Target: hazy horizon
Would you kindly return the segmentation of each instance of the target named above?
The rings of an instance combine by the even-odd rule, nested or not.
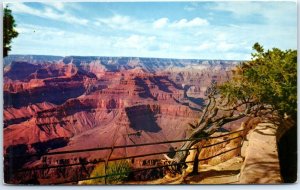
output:
[[[229,59],[213,59],[195,58],[183,58],[169,57],[171,58],[163,57],[151,57],[133,56],[116,56],[98,55],[64,55],[66,56],[60,55],[55,55],[47,54],[49,55],[41,54],[10,54],[6,57],[3,58],[5,59],[10,56],[43,56],[56,57],[60,57],[64,58],[69,57],[95,57],[95,58],[99,57],[116,58],[137,58],[154,59],[166,59],[183,60],[206,60],[223,61],[248,61],[251,59],[247,60]]]

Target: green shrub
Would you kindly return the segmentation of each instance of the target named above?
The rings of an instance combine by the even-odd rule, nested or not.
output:
[[[131,167],[130,162],[129,162],[126,160],[119,160],[117,161],[112,161],[108,162],[107,171],[106,170],[106,175],[112,175],[107,177],[106,178],[106,184],[119,184],[126,180],[127,179],[129,174],[131,171]],[[95,167],[90,176],[91,178],[95,177],[104,176],[105,174],[105,163],[101,162]],[[105,184],[105,178],[103,177],[99,178],[97,178],[83,181],[81,184]],[[121,174],[119,175],[114,175],[116,174]]]

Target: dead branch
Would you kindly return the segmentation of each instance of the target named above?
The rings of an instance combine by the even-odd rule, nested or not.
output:
[[[192,131],[188,136],[188,138],[196,138],[200,136],[207,135],[211,135],[219,129],[225,124],[242,118],[246,116],[250,116],[254,113],[256,109],[262,109],[262,106],[258,107],[254,102],[252,102],[248,99],[241,101],[230,107],[228,105],[229,103],[228,96],[222,98],[218,97],[217,89],[215,84],[212,84],[208,90],[206,94],[208,98],[208,102],[204,109],[200,118],[196,125],[189,124]],[[188,154],[188,151],[181,151],[175,153],[173,158],[169,158],[166,154],[164,156],[171,160],[178,162],[184,161]],[[180,148],[181,150],[190,148],[199,141],[188,141],[183,144]],[[223,101],[225,98],[225,103]]]

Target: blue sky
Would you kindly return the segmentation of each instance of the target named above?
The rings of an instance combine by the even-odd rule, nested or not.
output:
[[[297,9],[295,2],[283,2],[273,1],[253,2],[249,1],[245,2],[228,1],[218,2],[213,2],[126,2],[120,3],[116,2],[72,3],[68,2],[38,3],[10,3],[9,6],[12,10],[17,24],[18,37],[13,41],[11,54],[26,54],[59,55],[66,56],[70,55],[119,56],[154,57],[173,58],[227,59],[250,59],[253,45],[257,41],[267,48],[277,47],[283,49],[297,49]]]

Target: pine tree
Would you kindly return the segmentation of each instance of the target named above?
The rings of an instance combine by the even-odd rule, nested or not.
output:
[[[18,36],[18,32],[15,29],[16,25],[13,15],[12,17],[12,12],[7,6],[4,8],[3,23],[3,56],[6,57],[11,49],[11,45],[12,39],[17,37]]]

